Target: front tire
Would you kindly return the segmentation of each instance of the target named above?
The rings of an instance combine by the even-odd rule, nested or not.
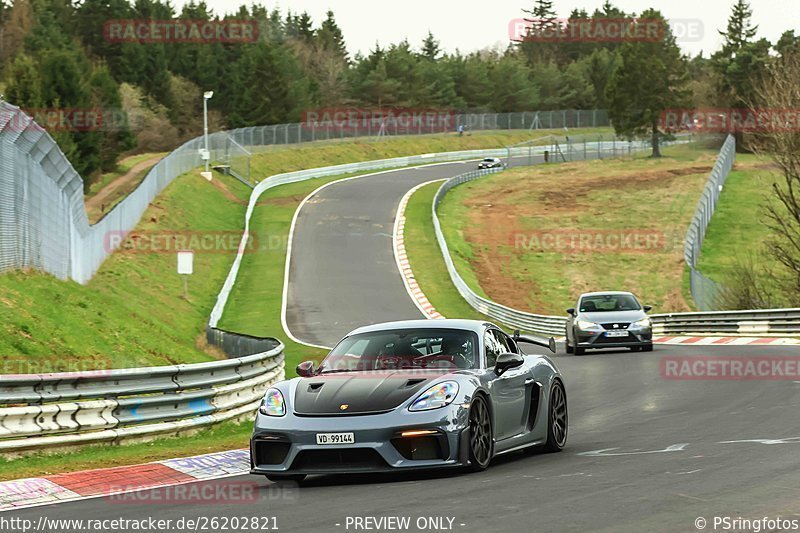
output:
[[[549,401],[548,414],[548,421],[547,440],[544,446],[545,452],[558,452],[562,450],[566,444],[568,431],[568,420],[567,399],[565,390],[563,385],[559,380],[554,380],[551,390]]]
[[[644,352],[652,352],[653,350],[653,344],[651,343],[641,347],[641,350]]]
[[[469,435],[470,442],[469,447],[470,470],[475,471],[483,471],[488,467],[493,455],[494,444],[492,426],[490,414],[485,399],[479,395],[472,401],[469,414],[469,426],[470,430]]]

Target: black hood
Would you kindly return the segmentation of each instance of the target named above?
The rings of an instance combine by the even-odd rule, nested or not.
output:
[[[446,373],[439,371],[389,371],[380,373],[370,372],[351,372],[335,373],[299,379],[294,400],[294,412],[299,415],[344,415],[383,412],[396,408],[411,397],[424,391],[433,381]]]

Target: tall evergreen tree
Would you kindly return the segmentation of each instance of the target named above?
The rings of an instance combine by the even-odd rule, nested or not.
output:
[[[620,51],[620,64],[608,84],[609,114],[617,134],[630,138],[637,136],[649,135],[652,143],[653,157],[660,157],[660,135],[659,126],[662,113],[667,109],[684,107],[688,104],[687,75],[686,60],[681,54],[669,27],[660,12],[653,10],[647,10],[641,14],[641,18],[648,20],[660,19],[665,31],[664,37],[658,42],[629,41],[624,43]]]
[[[346,61],[348,60],[348,54],[343,34],[335,20],[333,11],[329,10],[326,14],[326,18],[322,23],[320,28],[316,31],[316,39],[322,49],[326,50],[333,51],[340,57]]]
[[[758,27],[752,25],[752,10],[749,4],[746,0],[736,0],[734,4],[725,30],[717,32],[725,38],[721,55],[728,56],[735,53],[748,43],[752,41],[756,34]]]
[[[435,39],[431,31],[429,30],[427,35],[423,41],[422,49],[422,53],[423,57],[434,61],[438,59],[441,54],[441,50],[439,41]]]

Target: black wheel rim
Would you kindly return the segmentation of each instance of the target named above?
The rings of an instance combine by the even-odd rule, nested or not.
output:
[[[478,464],[482,466],[487,465],[491,458],[491,424],[488,411],[482,399],[476,399],[473,403],[470,412],[470,442],[473,457]]]
[[[567,435],[567,412],[566,397],[563,389],[559,382],[553,388],[551,402],[551,431],[555,442],[559,447],[563,447],[566,441]]]

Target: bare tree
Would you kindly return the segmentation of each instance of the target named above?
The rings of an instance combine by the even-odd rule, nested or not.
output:
[[[775,60],[769,67],[767,75],[755,88],[755,102],[751,106],[756,113],[768,112],[764,116],[770,116],[769,124],[754,136],[754,148],[756,152],[772,159],[781,172],[783,179],[773,184],[771,196],[766,205],[766,223],[772,234],[767,241],[768,250],[788,271],[788,275],[782,278],[786,296],[793,305],[800,305],[800,122],[797,117],[800,106],[800,54],[796,53]]]
[[[759,260],[757,253],[749,252],[735,256],[733,265],[727,273],[724,282],[716,296],[715,307],[720,310],[761,309],[768,309],[781,305],[780,300],[776,297],[774,286],[770,281],[776,281],[775,275],[770,266]]]

